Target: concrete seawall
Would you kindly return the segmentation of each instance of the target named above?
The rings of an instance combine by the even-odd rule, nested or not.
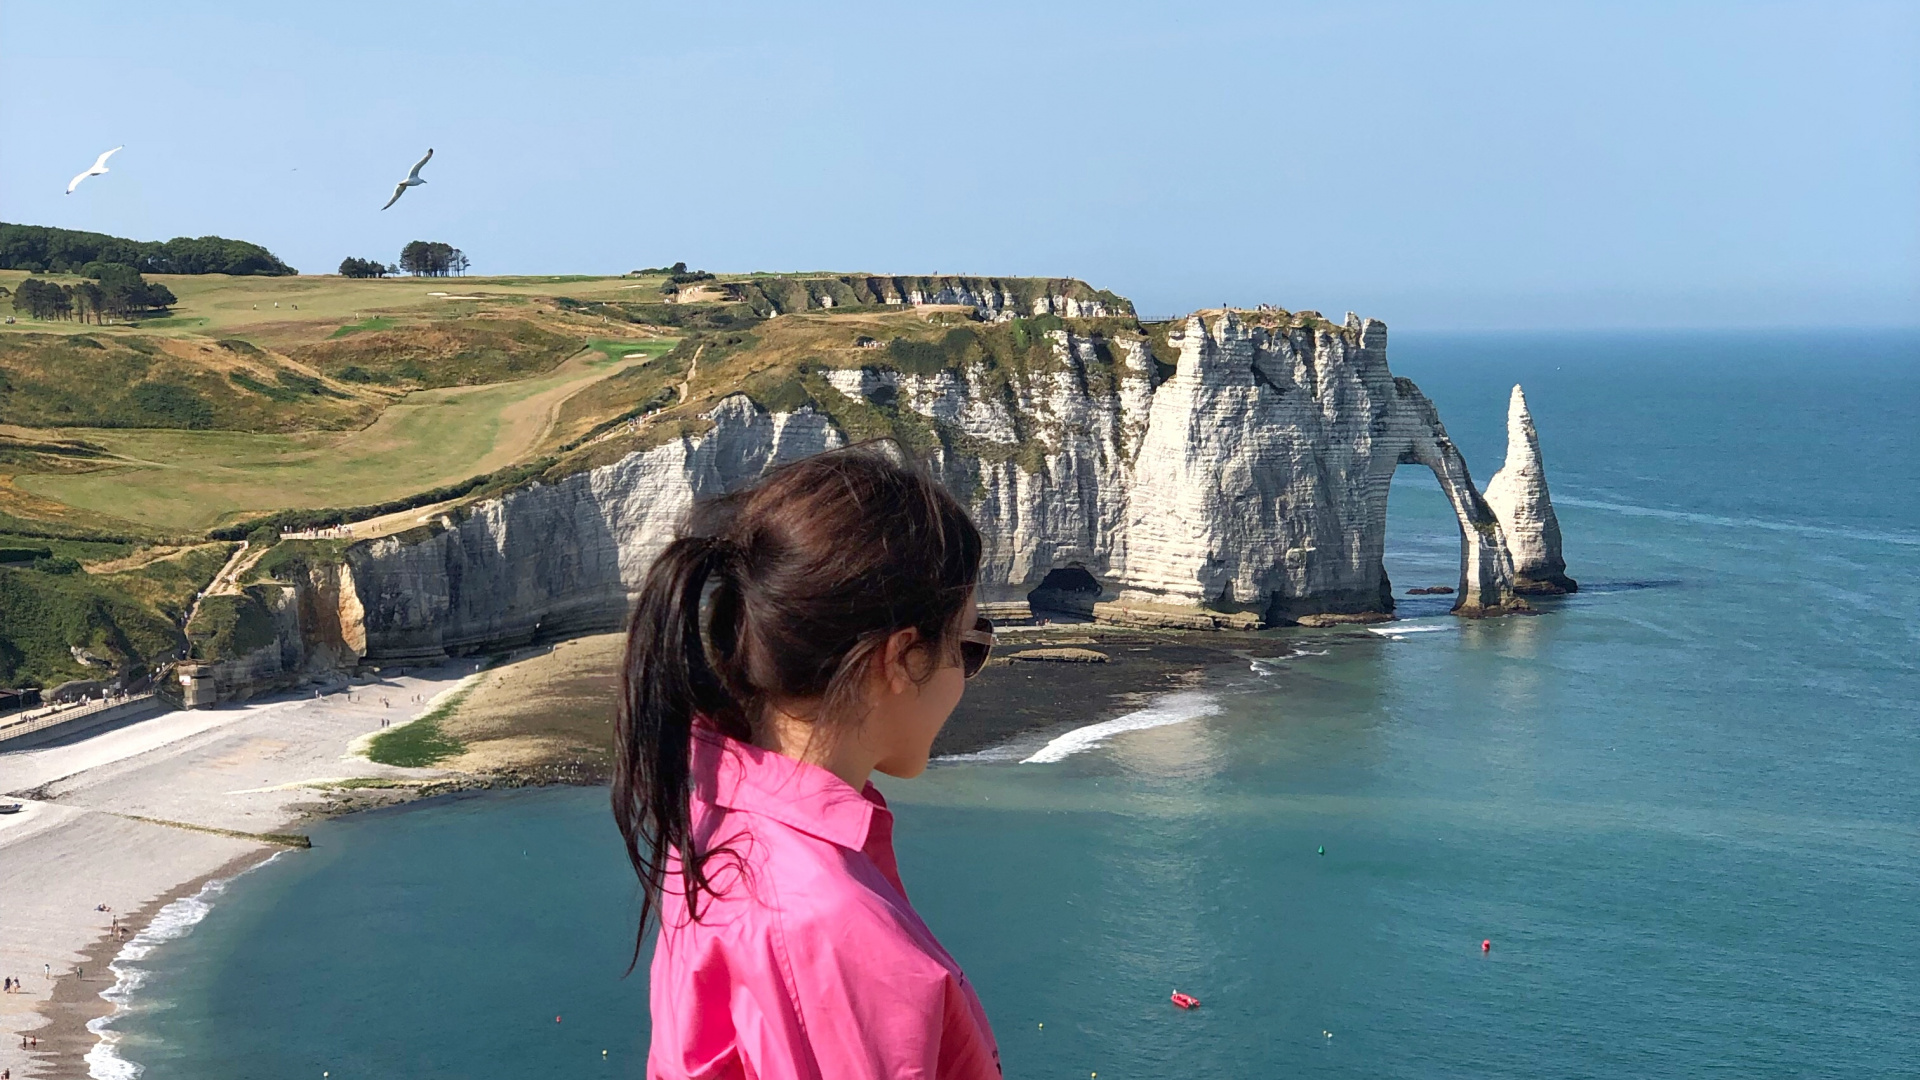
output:
[[[121,701],[94,703],[0,726],[0,752],[30,748],[120,721],[142,717],[168,709],[169,703],[155,694],[145,694]]]

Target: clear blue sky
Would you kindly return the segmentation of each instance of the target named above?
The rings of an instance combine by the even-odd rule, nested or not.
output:
[[[803,269],[1073,275],[1126,294],[1155,314],[1226,302],[1377,314],[1398,328],[1920,324],[1920,3],[1302,4],[965,4],[345,3],[263,5],[9,3],[0,8],[7,133],[0,154],[0,218],[150,238],[213,233],[259,241],[307,272],[330,272],[348,254],[393,260],[408,239],[443,239],[468,251],[476,272],[605,273],[681,260],[712,270]],[[428,183],[380,213],[393,184],[429,145]],[[121,142],[111,172],[62,197],[66,179]]]

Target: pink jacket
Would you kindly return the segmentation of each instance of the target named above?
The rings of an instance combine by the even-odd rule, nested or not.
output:
[[[672,864],[651,974],[652,1038],[648,1069],[650,1080],[749,1078],[760,1080],[992,1080],[999,1076],[998,1053],[984,1010],[960,969],[913,910],[899,878],[892,843],[893,816],[873,784],[858,792],[826,770],[703,729],[692,740],[693,825],[709,856],[705,869],[721,896],[701,895],[698,921],[691,920]]]

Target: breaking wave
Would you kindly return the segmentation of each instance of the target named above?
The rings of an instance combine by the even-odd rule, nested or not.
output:
[[[1394,637],[1410,634],[1447,631],[1457,629],[1457,624],[1431,625],[1415,625],[1392,623],[1379,626],[1370,626],[1366,629],[1379,636]]]
[[[1057,737],[1023,760],[1021,764],[1036,764],[1057,762],[1069,756],[1095,747],[1114,735],[1176,724],[1221,712],[1219,697],[1203,691],[1180,691],[1159,698],[1150,706],[1113,719],[1077,728]]]
[[[114,1005],[113,1013],[89,1021],[86,1028],[99,1039],[84,1057],[92,1080],[137,1080],[145,1068],[117,1053],[120,1036],[110,1025],[130,1008],[131,996],[147,982],[148,971],[134,965],[148,957],[157,946],[186,936],[212,910],[212,904],[226,888],[231,878],[210,881],[192,896],[175,900],[162,907],[147,926],[130,938],[108,966],[117,978],[114,985],[99,995]],[[249,869],[258,869],[285,853],[281,851]]]

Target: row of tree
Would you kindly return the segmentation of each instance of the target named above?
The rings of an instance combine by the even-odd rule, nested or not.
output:
[[[382,263],[378,260],[372,260],[349,257],[341,262],[338,272],[341,276],[351,278],[378,278],[399,273],[399,268],[394,265]]]
[[[138,241],[97,233],[38,226],[0,223],[0,269],[17,269],[31,272],[80,273],[85,265],[96,262],[123,265],[142,272],[167,274],[294,275],[297,271],[257,244],[214,236],[156,241]]]
[[[83,322],[103,323],[109,319],[129,319],[148,314],[167,311],[176,301],[174,294],[164,285],[148,282],[136,271],[125,265],[90,263],[97,279],[68,285],[32,278],[22,281],[11,296],[14,310],[36,319],[77,319]]]
[[[462,251],[442,242],[413,241],[406,245],[401,254],[399,264],[384,264],[378,260],[349,257],[343,260],[338,269],[340,276],[352,278],[376,278],[405,272],[417,276],[445,276],[464,273],[471,264]]]
[[[399,265],[401,269],[416,276],[447,276],[451,274],[463,274],[470,266],[469,260],[460,250],[442,242],[430,242],[417,240],[407,244],[402,251]]]

